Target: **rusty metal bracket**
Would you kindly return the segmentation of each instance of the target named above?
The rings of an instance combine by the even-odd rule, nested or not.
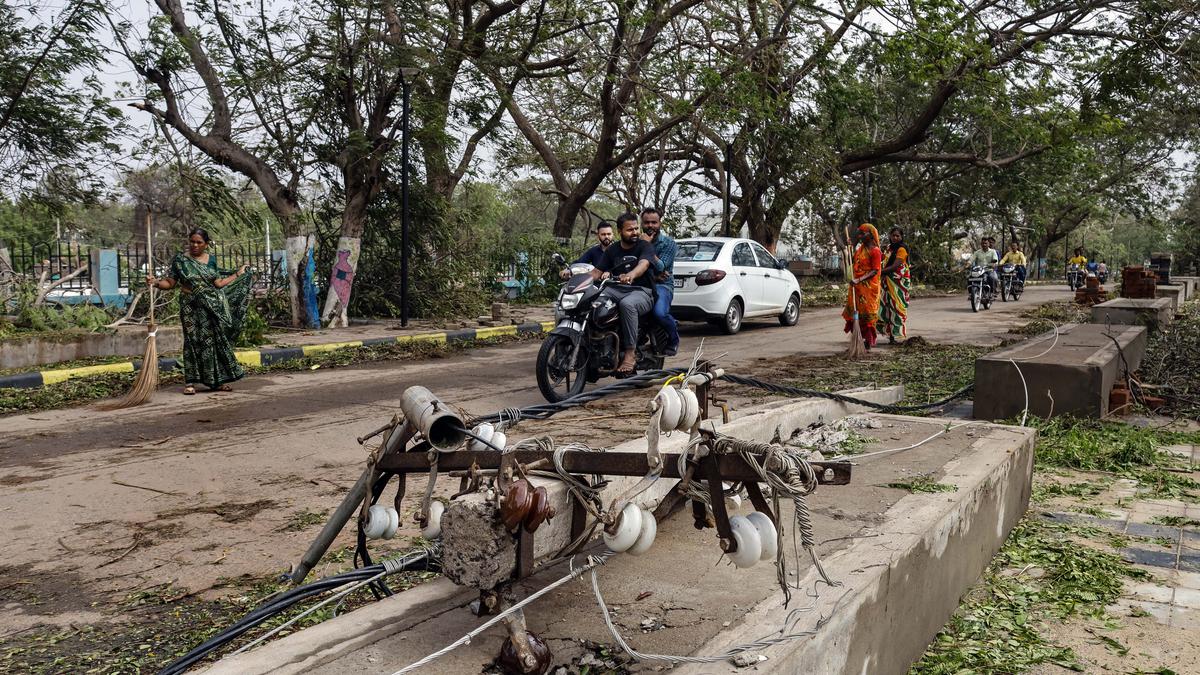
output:
[[[710,505],[714,518],[722,550],[727,553],[737,552],[737,545],[733,535],[725,502],[721,469],[716,456],[711,454],[700,460],[700,466],[707,482]]]
[[[563,451],[563,467],[568,473],[631,476],[645,476],[649,471],[649,464],[646,454],[601,452]],[[508,467],[510,462],[520,462],[527,465],[539,460],[552,461],[552,453],[544,450],[531,449],[510,451],[502,455],[493,451],[462,450],[438,454],[439,471],[464,471],[475,465],[481,470],[499,470],[499,475],[504,476],[505,472],[501,465]],[[424,453],[410,452],[386,455],[378,461],[378,469],[404,474],[429,472],[430,464]],[[719,469],[719,474],[727,481],[757,482],[760,476],[738,455],[719,455],[713,459]],[[852,463],[843,461],[811,461],[820,485],[845,485],[851,483]],[[663,464],[661,478],[682,478],[678,469],[679,453],[662,453],[661,458]]]
[[[764,495],[758,483],[751,481],[747,481],[743,483],[749,497],[756,510],[764,514],[778,527],[778,522],[777,517]]]

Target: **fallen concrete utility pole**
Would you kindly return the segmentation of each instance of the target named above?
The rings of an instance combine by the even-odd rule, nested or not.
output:
[[[827,400],[792,401],[766,405],[739,419],[707,420],[708,404],[717,400],[711,388],[716,373],[696,374],[676,388],[695,392],[691,399],[680,394],[685,406],[697,404],[700,414],[672,416],[671,405],[659,390],[647,437],[599,452],[577,447],[545,448],[528,439],[501,453],[474,439],[469,448],[437,452],[421,441],[405,452],[387,452],[376,458],[372,470],[400,473],[395,505],[404,499],[404,474],[430,473],[430,483],[419,509],[429,533],[442,539],[445,578],[480,594],[473,606],[478,614],[504,613],[515,598],[513,583],[536,571],[539,566],[587,543],[595,529],[600,529],[609,548],[634,552],[650,528],[653,543],[653,522],[680,499],[691,499],[696,527],[716,527],[720,549],[742,568],[767,558],[767,542],[774,544],[780,528],[759,483],[766,471],[778,476],[787,475],[786,457],[769,454],[760,463],[753,454],[807,427],[862,410],[862,406]],[[273,644],[216,666],[212,672],[299,672],[352,646],[323,643],[320,626],[304,632],[321,656],[281,661],[272,658]],[[515,611],[505,618],[509,634],[499,662],[512,672],[543,672],[549,664],[548,652],[526,632],[524,615]],[[774,535],[759,539],[745,530],[749,518],[727,514],[725,482],[743,482],[758,514],[764,514]],[[816,460],[804,463],[811,484],[844,485],[850,481],[849,464]],[[434,480],[445,474],[461,479],[459,492],[446,506],[431,498]],[[902,397],[902,387],[879,390],[855,390],[852,395],[878,403],[894,403]],[[351,641],[355,645],[380,638],[378,625]],[[691,432],[660,436],[660,429],[678,429],[689,423]],[[577,498],[580,483],[593,488],[588,500]],[[608,480],[597,485],[587,481],[587,474],[603,474]],[[360,527],[372,528],[372,513],[359,521]],[[415,599],[428,593],[411,591],[400,595]],[[640,520],[641,531],[630,528],[630,520]],[[621,540],[632,532],[634,544]],[[483,438],[486,434],[478,428],[471,432]],[[391,626],[405,625],[407,621],[393,620]]]

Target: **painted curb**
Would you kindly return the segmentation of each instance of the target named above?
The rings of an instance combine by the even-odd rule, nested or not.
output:
[[[238,361],[246,366],[261,367],[317,354],[340,350],[382,345],[428,342],[444,344],[452,343],[460,344],[498,337],[547,333],[555,326],[553,321],[480,328],[466,328],[449,331],[375,338],[361,340],[272,349],[239,351],[235,353]],[[32,371],[0,377],[0,388],[35,388],[68,380],[101,374],[134,372],[140,369],[142,361],[138,360],[73,368]],[[160,358],[158,366],[162,372],[182,367],[180,360],[173,358]]]

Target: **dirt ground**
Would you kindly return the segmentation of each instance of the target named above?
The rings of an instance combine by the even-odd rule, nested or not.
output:
[[[172,615],[217,611],[208,603],[231,598],[251,602],[255,590],[289,570],[362,469],[367,451],[353,440],[389,420],[405,387],[420,383],[466,411],[478,414],[541,402],[531,374],[538,344],[517,344],[475,350],[445,358],[299,373],[270,374],[247,379],[233,392],[184,397],[175,391],[160,392],[150,406],[115,412],[78,408],[0,418],[0,608],[0,648],[26,650],[0,664],[44,662],[67,647],[97,632],[129,641],[131,627]],[[685,365],[703,338],[705,357],[717,359],[729,371],[775,379],[816,380],[835,389],[846,382],[826,377],[837,360],[810,360],[845,349],[837,308],[803,312],[799,325],[786,329],[771,321],[751,321],[738,336],[716,336],[708,326],[687,325],[681,355],[667,365]],[[998,304],[988,312],[972,314],[961,296],[914,301],[910,332],[934,343],[998,344],[1019,321],[1017,314],[1035,304],[1065,297],[1063,289],[1034,287],[1017,303]],[[640,422],[621,415],[645,404],[644,392],[631,392],[543,422],[522,422],[515,438],[551,433],[558,440],[582,440],[598,446],[622,441],[641,433]],[[348,568],[351,537],[343,533],[314,577]],[[406,513],[403,528],[382,550],[405,548],[418,531]],[[763,400],[761,392],[735,389],[729,398],[735,407]],[[424,491],[420,478],[410,481],[409,495]],[[885,363],[888,346],[874,359]]]

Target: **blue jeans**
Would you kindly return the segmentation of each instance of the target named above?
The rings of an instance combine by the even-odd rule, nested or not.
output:
[[[670,308],[673,298],[673,283],[668,283],[656,283],[657,298],[653,308],[654,317],[664,328],[667,332],[671,341],[671,346],[678,346],[680,340],[677,322],[670,314]]]

